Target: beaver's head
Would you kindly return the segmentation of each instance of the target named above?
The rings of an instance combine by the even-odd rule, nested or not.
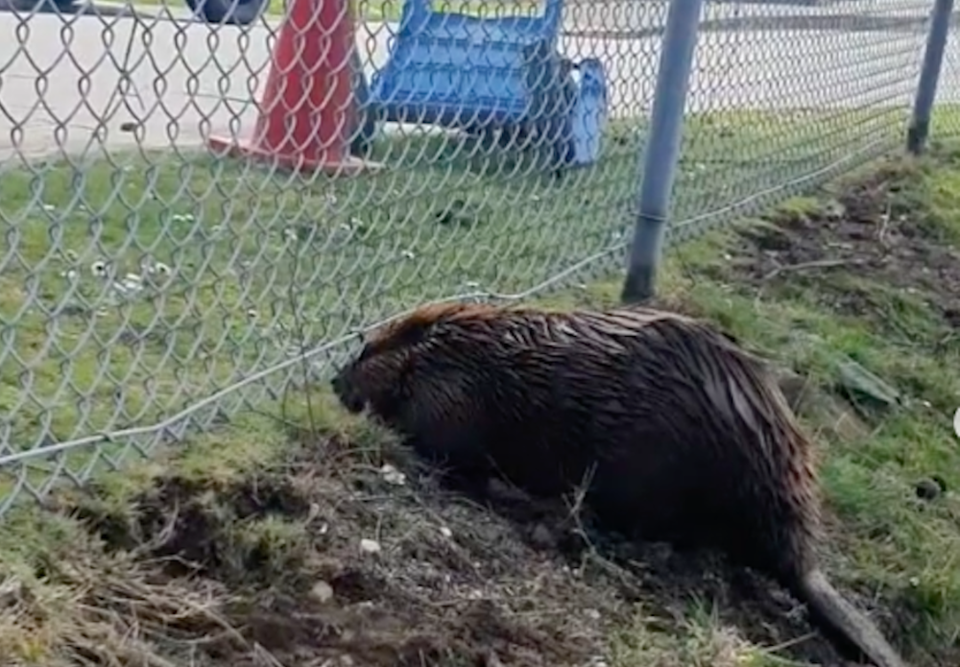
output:
[[[410,337],[387,337],[382,329],[368,339],[357,356],[338,371],[332,380],[332,388],[341,404],[352,413],[358,413],[368,408],[374,413],[385,415],[394,413],[403,398],[407,377],[412,369],[418,350],[417,342]]]
[[[331,385],[341,404],[354,414],[366,409],[382,418],[392,421],[411,400],[421,401],[420,410],[430,409],[439,410],[439,406],[462,396],[464,384],[468,381],[472,370],[463,365],[468,359],[463,355],[446,355],[447,351],[467,339],[465,324],[481,321],[494,311],[490,307],[456,304],[443,304],[422,307],[406,317],[387,324],[372,332],[358,355],[336,373]]]

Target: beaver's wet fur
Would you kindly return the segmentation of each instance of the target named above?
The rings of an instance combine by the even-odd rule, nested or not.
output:
[[[379,329],[369,338],[359,356],[338,373],[332,384],[343,406],[356,413],[365,409],[405,436],[420,456],[447,464],[468,477],[498,474],[530,494],[552,497],[571,492],[587,480],[584,500],[603,525],[639,539],[669,541],[679,545],[720,548],[737,562],[771,574],[808,605],[814,620],[846,656],[865,657],[878,667],[902,667],[906,665],[873,624],[835,591],[820,569],[814,551],[821,532],[818,493],[811,446],[763,362],[705,323],[673,313],[640,307],[595,311],[553,312],[533,309],[450,304],[424,307]]]

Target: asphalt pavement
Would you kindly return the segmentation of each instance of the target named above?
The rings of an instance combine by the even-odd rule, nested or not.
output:
[[[257,116],[254,101],[262,92],[269,66],[269,36],[278,28],[275,19],[252,27],[212,26],[192,20],[186,12],[144,8],[136,12],[83,13],[72,17],[38,13],[28,18],[0,11],[0,32],[14,37],[0,42],[0,166],[13,166],[26,159],[69,153],[87,155],[133,147],[186,149],[198,147],[209,133],[248,135]],[[841,0],[822,7],[712,1],[705,10],[687,109],[863,108],[873,105],[910,104],[925,38],[924,16],[928,3]],[[663,2],[578,1],[567,6],[560,51],[573,59],[596,57],[606,66],[614,118],[647,113],[651,105],[665,9]],[[357,42],[368,76],[388,59],[396,24],[368,22],[357,27]],[[948,60],[941,77],[940,100],[960,101],[960,76],[956,38],[951,35]],[[824,17],[855,14],[872,21],[872,27],[842,30],[817,27]]]

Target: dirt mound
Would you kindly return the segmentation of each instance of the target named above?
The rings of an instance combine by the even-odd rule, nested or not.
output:
[[[745,638],[768,645],[788,644],[812,631],[794,600],[751,573],[733,570],[711,554],[677,554],[664,545],[627,546],[614,536],[599,536],[562,506],[533,505],[503,494],[491,511],[441,488],[434,479],[402,457],[392,459],[396,467],[348,452],[345,442],[300,443],[288,461],[269,470],[225,480],[163,475],[130,502],[110,503],[96,487],[58,507],[83,521],[110,556],[96,562],[61,564],[55,578],[83,587],[89,618],[80,618],[67,654],[86,656],[87,664],[220,665],[505,666],[528,667],[600,665],[605,659],[610,632],[627,626],[639,600],[654,632],[681,632],[692,597],[715,602],[722,620],[737,627]],[[829,645],[815,635],[782,651],[787,656],[830,663],[836,657]]]
[[[586,576],[550,551],[526,545],[512,523],[439,489],[431,478],[408,479],[398,470],[338,456],[327,442],[306,447],[284,466],[223,484],[210,480],[162,476],[129,504],[113,506],[98,501],[98,490],[62,509],[78,517],[105,542],[108,552],[130,552],[152,580],[183,589],[191,582],[220,591],[215,613],[231,631],[219,630],[220,641],[210,640],[212,621],[199,623],[193,634],[208,664],[350,664],[370,666],[479,665],[589,665],[603,657],[603,638],[613,625],[624,622],[625,607],[616,583],[601,573]],[[277,663],[263,662],[268,653]]]

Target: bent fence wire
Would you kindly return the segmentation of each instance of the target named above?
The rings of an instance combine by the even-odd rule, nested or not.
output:
[[[270,401],[302,373],[302,355],[321,379],[361,330],[425,301],[455,298],[515,298],[622,269],[629,244],[667,7],[661,0],[553,0],[537,7],[534,0],[468,0],[441,5],[359,2],[347,8],[305,0],[319,20],[293,19],[281,30],[285,8],[276,1],[252,25],[216,25],[192,19],[184,7],[89,5],[65,14],[26,0],[7,0],[0,43],[0,220],[4,241],[0,258],[0,511],[66,481],[80,484],[101,469],[229,419],[247,407]],[[706,2],[693,67],[671,225],[672,242],[801,191],[903,143],[928,28],[930,0],[842,0],[822,3]],[[951,28],[934,132],[957,134],[960,116],[948,114],[960,90],[957,44]],[[348,80],[374,100],[353,129],[353,148],[330,148],[347,119]],[[273,149],[257,159],[221,151],[241,139],[257,142],[257,118],[273,119]],[[326,170],[291,170],[288,163],[314,150],[297,142],[311,142]],[[364,77],[357,77],[343,48],[353,41]],[[292,57],[274,61],[271,90],[271,54],[282,43]],[[461,121],[460,132],[420,121]]]

